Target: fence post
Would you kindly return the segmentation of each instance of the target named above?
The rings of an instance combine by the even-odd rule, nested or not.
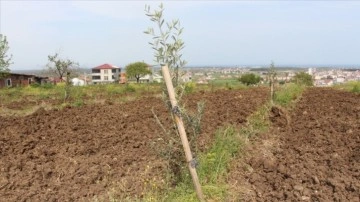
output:
[[[164,65],[163,67],[162,65],[162,71],[164,79],[167,89],[172,107],[172,111],[174,114],[175,120],[181,140],[185,153],[186,159],[190,173],[192,177],[193,182],[198,199],[202,202],[206,201],[205,200],[203,195],[202,190],[198,177],[195,166],[196,166],[196,162],[193,158],[187,137],[182,119],[178,112],[178,110],[177,101],[175,97],[175,93],[170,75],[169,71],[168,66]]]

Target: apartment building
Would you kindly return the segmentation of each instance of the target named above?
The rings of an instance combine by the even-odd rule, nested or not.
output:
[[[121,68],[114,65],[108,64],[105,64],[92,68],[92,72],[91,74],[92,78],[92,82],[93,84],[106,83],[111,83],[118,82],[120,81],[121,69]]]

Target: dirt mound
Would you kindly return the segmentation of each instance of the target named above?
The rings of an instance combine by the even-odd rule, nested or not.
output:
[[[325,88],[314,88],[307,91],[297,104],[297,108],[291,113],[290,131],[284,131],[272,130],[276,134],[269,135],[254,145],[250,154],[252,157],[247,162],[250,167],[245,174],[241,171],[243,177],[237,180],[245,180],[249,183],[243,186],[248,190],[242,194],[246,201],[359,201],[360,191],[360,163],[359,159],[360,153],[360,96],[351,93]],[[266,141],[277,142],[270,149],[270,155],[266,155],[262,152],[257,152],[264,147]]]
[[[272,106],[271,110],[270,111],[269,120],[271,121],[272,125],[281,128],[286,128],[289,126],[290,122],[290,118],[287,111],[284,109],[278,106]]]
[[[164,162],[156,156],[150,145],[162,130],[156,123],[151,111],[152,107],[165,127],[171,128],[172,126],[169,114],[161,99],[152,97],[142,97],[141,99],[122,104],[94,105],[66,108],[62,110],[54,110],[48,111],[40,109],[34,114],[24,117],[0,117],[0,199],[6,201],[70,201],[89,200],[97,196],[106,196],[110,191],[114,198],[119,194],[142,196],[142,192],[146,190],[145,182],[152,181],[160,186],[162,182],[164,171]],[[201,93],[188,96],[185,100],[187,105],[191,110],[195,110],[196,102],[200,100],[205,100],[205,111],[202,122],[201,145],[206,146],[210,142],[216,129],[227,122],[240,125],[246,122],[246,117],[249,115],[266,101],[267,93],[265,89],[252,89],[237,91],[220,91],[212,93]]]

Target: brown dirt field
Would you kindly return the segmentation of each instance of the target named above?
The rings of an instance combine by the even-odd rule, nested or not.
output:
[[[313,88],[306,91],[297,104],[295,109],[290,112],[291,121],[289,126],[284,125],[284,117],[273,120],[274,126],[269,134],[265,134],[257,139],[254,144],[250,146],[245,162],[238,163],[230,176],[230,183],[238,185],[238,191],[245,201],[360,201],[360,95],[350,93],[327,88]],[[272,114],[271,118],[277,117]]]
[[[154,97],[143,97],[141,99],[121,104],[86,105],[82,107],[69,107],[62,110],[52,110],[46,111],[41,109],[30,115],[23,117],[0,117],[0,201],[87,201],[99,197],[106,197],[110,191],[114,197],[120,196],[141,196],[146,189],[145,180],[154,180],[161,185],[161,180],[164,174],[164,163],[149,146],[151,141],[161,132],[161,128],[156,123],[151,111],[152,107],[166,127],[171,127],[169,115],[161,99]],[[205,111],[202,122],[202,133],[199,145],[208,146],[217,128],[227,123],[239,125],[246,123],[246,117],[267,101],[267,89],[258,88],[253,89],[234,91],[219,91],[211,93],[199,93],[188,96],[185,103],[194,111],[196,101],[205,100]]]

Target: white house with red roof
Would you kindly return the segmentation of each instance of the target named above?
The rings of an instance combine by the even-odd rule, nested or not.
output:
[[[104,83],[111,83],[118,82],[120,78],[121,70],[121,68],[114,65],[108,64],[105,64],[92,68],[92,72],[91,74],[92,78],[92,82],[93,84]]]

